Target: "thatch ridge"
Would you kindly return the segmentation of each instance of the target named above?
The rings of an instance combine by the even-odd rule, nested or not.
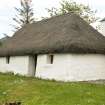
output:
[[[14,36],[4,43],[2,47],[1,45],[0,52],[0,56],[5,56],[12,55],[10,56],[23,55],[42,54],[51,53],[92,53],[101,54],[105,54],[105,37],[102,35],[91,26],[87,23],[81,18],[77,15],[72,13],[73,14],[67,14],[54,17],[49,19],[43,20],[39,22],[27,25],[14,34]]]

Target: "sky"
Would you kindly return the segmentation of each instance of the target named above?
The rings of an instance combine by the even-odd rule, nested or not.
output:
[[[1,39],[4,35],[2,34],[9,34],[7,35],[12,36],[13,34],[13,26],[12,28],[11,24],[14,24],[12,18],[15,16],[16,12],[14,9],[14,7],[18,7],[20,6],[19,3],[20,5],[20,0],[1,0],[0,5],[0,37]],[[61,0],[32,0],[34,11],[36,19],[37,18],[45,17],[49,15],[48,14],[45,8],[58,7],[60,6],[59,3]],[[73,0],[76,1],[78,3],[83,3],[81,4],[89,5],[92,10],[97,10],[97,14],[96,14],[97,16],[102,18],[105,17],[105,0]]]

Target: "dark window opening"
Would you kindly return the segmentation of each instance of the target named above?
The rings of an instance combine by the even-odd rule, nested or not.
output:
[[[35,69],[34,76],[36,72],[37,62],[37,55],[35,55],[34,58],[35,65]]]
[[[49,64],[53,64],[54,59],[54,55],[48,55],[48,58],[47,59]]]
[[[53,62],[54,56],[52,55],[50,55],[51,60],[51,64],[53,64]]]
[[[9,64],[10,62],[10,56],[7,56],[6,59],[6,63]]]

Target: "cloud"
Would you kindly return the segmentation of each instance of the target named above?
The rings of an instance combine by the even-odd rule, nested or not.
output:
[[[2,0],[0,4],[0,9],[5,7],[8,8],[8,7],[11,8],[18,5],[19,4],[19,0]]]
[[[11,34],[11,30],[12,30],[10,26],[9,27],[10,22],[11,24],[13,23],[12,18],[12,16],[13,18],[15,14],[14,7],[19,7],[19,4],[20,0],[1,0],[0,5],[0,34],[3,33],[7,33]],[[45,9],[45,8],[58,7],[59,7],[59,2],[62,0],[32,0],[33,2],[33,6],[35,14],[35,15],[38,19],[38,17],[46,16],[48,15],[46,10]],[[75,0],[76,2],[81,3],[88,5],[94,10],[98,10],[97,16],[105,17],[104,16],[105,4],[105,0]]]

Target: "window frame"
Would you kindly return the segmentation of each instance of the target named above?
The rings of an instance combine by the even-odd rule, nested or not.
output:
[[[10,56],[7,56],[6,59],[6,64],[9,64],[10,62]]]
[[[47,57],[47,63],[49,64],[53,64],[54,60],[54,55],[53,54],[49,54]]]

